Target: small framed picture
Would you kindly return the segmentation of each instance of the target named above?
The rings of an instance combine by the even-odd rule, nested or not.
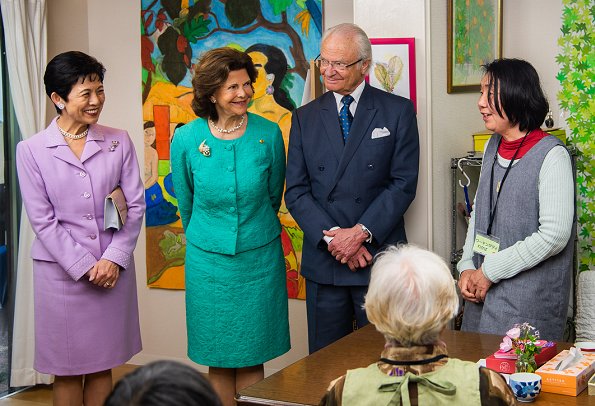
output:
[[[454,93],[479,91],[481,79],[483,75],[482,65],[501,57],[502,51],[502,0],[467,1],[463,0],[447,0],[448,7],[447,36],[447,93]]]
[[[375,39],[370,39],[372,50],[372,57],[371,66],[368,75],[368,81],[370,85],[394,94],[410,99],[416,108],[416,88],[415,53],[415,38],[379,38]]]

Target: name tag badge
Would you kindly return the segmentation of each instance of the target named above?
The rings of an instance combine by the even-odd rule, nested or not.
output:
[[[489,254],[493,254],[499,251],[500,242],[499,238],[481,233],[477,231],[473,247],[473,251],[478,254],[485,256]]]

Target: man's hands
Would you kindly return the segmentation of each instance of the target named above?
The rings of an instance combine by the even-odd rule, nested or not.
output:
[[[332,241],[328,244],[328,250],[335,259],[343,264],[347,264],[353,272],[358,268],[362,268],[370,264],[373,257],[363,245],[369,235],[364,232],[359,224],[357,224],[351,228],[338,228],[331,231],[323,230],[324,236],[332,237]]]
[[[479,303],[484,301],[487,293],[493,283],[484,275],[481,267],[478,269],[472,269],[464,270],[460,275],[458,285],[462,295],[463,295],[464,299],[475,303]]]
[[[351,271],[355,272],[359,268],[363,268],[371,264],[372,260],[372,256],[367,249],[363,246],[361,246],[357,253],[348,260],[347,264]]]

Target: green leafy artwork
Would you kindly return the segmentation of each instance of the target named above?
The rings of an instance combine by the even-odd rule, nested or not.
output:
[[[497,43],[495,36],[495,28],[498,22],[495,12],[497,1],[493,0],[477,1],[453,0],[453,83],[459,84],[478,83],[483,75],[482,65],[492,60],[498,53],[495,48]]]
[[[558,94],[561,109],[567,112],[568,138],[570,143],[575,146],[578,152],[577,163],[577,205],[579,249],[579,271],[595,270],[595,253],[593,249],[593,242],[595,234],[595,119],[595,48],[591,40],[595,37],[595,0],[563,0],[563,6],[561,35],[558,41],[560,52],[556,59],[561,68],[557,76],[562,88]]]

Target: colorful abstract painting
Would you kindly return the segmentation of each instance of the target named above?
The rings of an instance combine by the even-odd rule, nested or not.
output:
[[[145,146],[145,170],[144,175],[147,207],[146,220],[147,283],[151,288],[184,289],[184,262],[186,241],[179,216],[175,194],[172,185],[169,153],[171,139],[176,128],[196,118],[191,108],[192,94],[191,82],[193,65],[202,52],[218,47],[229,46],[249,53],[258,71],[254,95],[249,110],[279,124],[287,146],[292,111],[301,104],[309,62],[318,55],[322,28],[322,5],[320,0],[141,0],[141,28],[142,94]],[[288,292],[290,298],[305,298],[305,283],[299,273],[303,234],[283,203],[279,215],[282,225],[281,237],[285,254]]]

